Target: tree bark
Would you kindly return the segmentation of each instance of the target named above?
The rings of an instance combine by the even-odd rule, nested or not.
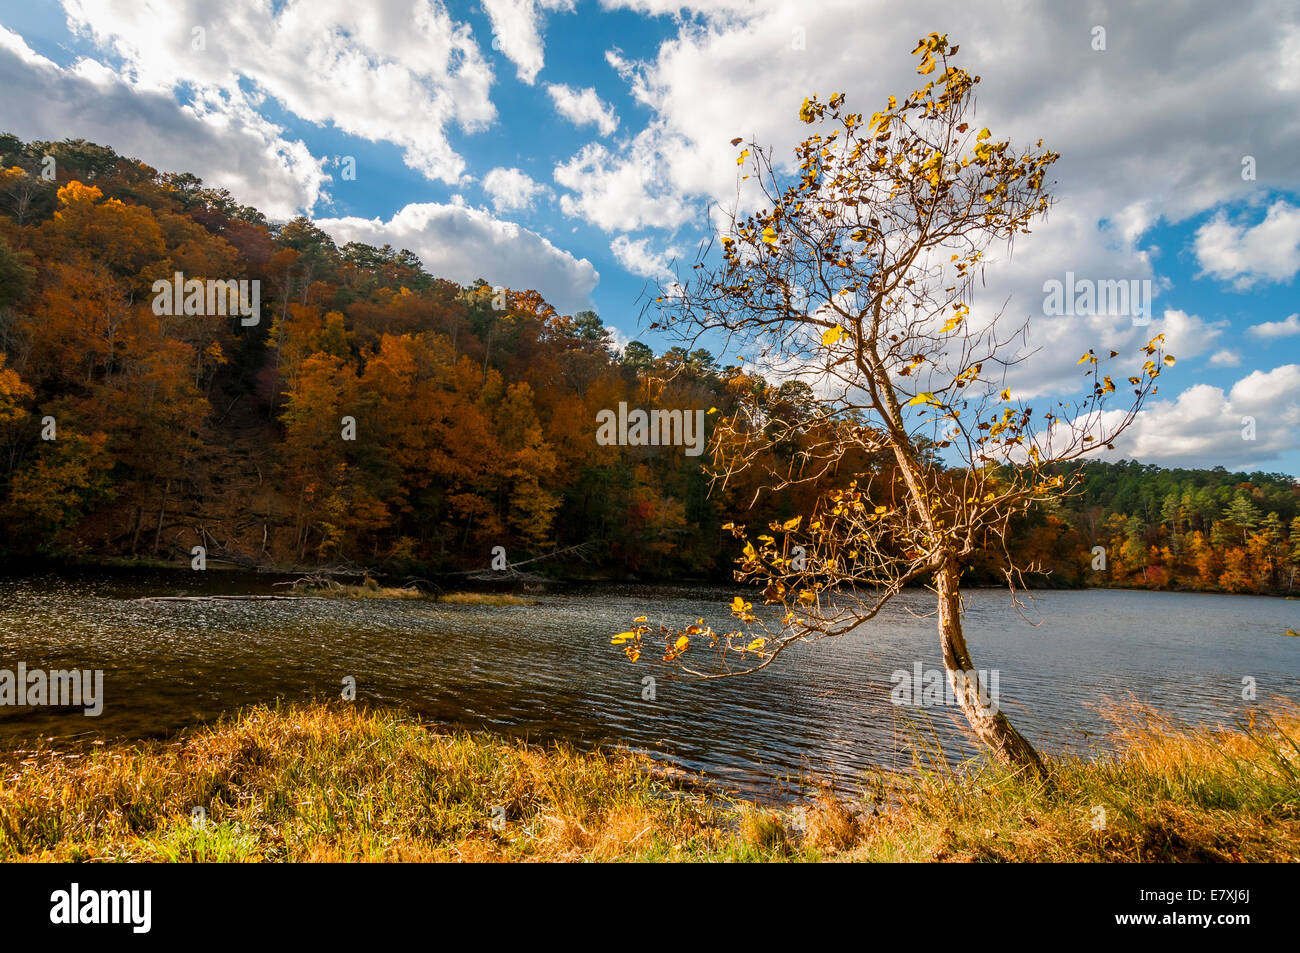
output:
[[[969,725],[977,738],[1000,764],[1025,769],[1036,778],[1047,778],[1047,771],[1042,759],[1027,739],[1019,733],[996,705],[985,707],[975,693],[963,689],[967,686],[966,673],[973,673],[974,669],[962,630],[959,582],[960,571],[955,560],[950,559],[935,575],[938,594],[938,626],[942,655],[948,679],[955,680],[957,698]]]
[[[158,552],[160,545],[161,534],[163,527],[167,504],[170,491],[171,479],[167,480],[162,500],[153,549],[154,555]]]

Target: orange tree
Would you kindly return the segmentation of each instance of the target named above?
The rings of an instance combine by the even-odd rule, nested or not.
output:
[[[1041,145],[1019,150],[969,121],[977,77],[952,64],[958,48],[932,33],[915,47],[925,86],[868,117],[846,110],[844,94],[804,100],[799,119],[818,130],[797,147],[793,172],[776,167],[770,151],[753,142],[740,153],[741,190],[754,188],[761,211],[724,213],[720,256],[702,255],[688,280],[662,286],[656,323],[692,343],[707,337],[749,354],[761,368],[806,381],[821,398],[818,413],[785,416],[744,403],[713,428],[709,469],[716,488],[761,468],[762,486],[772,492],[833,477],[809,511],[750,535],[742,525],[729,527],[744,544],[736,579],[761,586],[767,612],[738,597],[730,607],[739,627],[722,633],[700,621],[687,627],[658,626],[666,660],[695,678],[728,677],[761,670],[794,645],[842,635],[870,621],[907,585],[926,585],[934,592],[941,658],[973,734],[998,761],[1044,774],[1040,756],[997,707],[982,702],[970,676],[975,667],[963,633],[960,579],[964,566],[993,552],[1014,594],[1025,566],[1005,545],[1009,521],[1032,505],[1072,490],[1059,465],[1110,443],[1128,426],[1167,363],[1159,335],[1142,348],[1124,407],[1107,405],[1118,388],[1103,367],[1118,354],[1085,353],[1083,396],[1037,414],[1005,386],[1007,368],[1032,357],[1016,347],[1024,322],[1008,334],[999,314],[980,322],[971,313],[973,286],[993,242],[1013,243],[1052,204],[1044,176],[1058,156]],[[643,616],[613,639],[636,662],[654,631]],[[857,474],[846,460],[888,459],[888,465]],[[776,446],[798,446],[797,453],[772,454]]]

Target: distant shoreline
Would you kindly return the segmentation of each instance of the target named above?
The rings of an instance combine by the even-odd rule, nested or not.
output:
[[[417,571],[410,574],[370,567],[310,567],[246,566],[210,559],[204,572],[224,577],[242,574],[283,583],[317,574],[348,576],[361,580],[368,577],[385,587],[401,586],[405,580],[417,579],[433,592],[513,592],[517,593],[605,585],[695,586],[728,588],[736,585],[728,575],[681,577],[651,575],[580,575],[504,574],[499,578],[485,578],[490,570]],[[43,573],[76,572],[162,572],[178,576],[197,572],[180,563],[162,560],[111,558],[101,559],[74,558],[0,559],[0,576],[35,576]],[[1046,579],[1034,579],[1034,584],[1016,589],[1021,592],[1080,591],[1153,592],[1248,596],[1300,601],[1300,592],[1227,592],[1216,589],[1199,589],[1182,586],[1159,588],[1133,586],[1057,585]],[[963,582],[963,591],[989,590],[1007,591],[1006,585],[996,583]],[[908,589],[922,590],[926,587],[917,584]]]

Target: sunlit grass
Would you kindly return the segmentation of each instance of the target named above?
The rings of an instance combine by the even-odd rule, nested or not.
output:
[[[455,592],[440,594],[438,601],[447,604],[468,605],[505,606],[538,605],[537,600],[506,593]]]
[[[413,587],[388,587],[380,586],[371,580],[367,584],[355,585],[332,582],[328,585],[307,587],[302,591],[307,595],[345,599],[433,599],[433,596]]]
[[[104,746],[72,752],[49,749],[11,754],[0,765],[0,860],[271,861],[394,860],[762,860],[1293,861],[1300,858],[1300,712],[1290,707],[1235,730],[1183,730],[1140,708],[1116,712],[1118,751],[1096,763],[1070,759],[1052,762],[1052,782],[1042,785],[992,766],[948,766],[939,752],[917,749],[917,770],[910,778],[872,777],[860,799],[842,800],[825,791],[797,811],[745,803],[677,784],[632,755],[580,753],[563,745],[541,748],[490,736],[432,731],[407,715],[334,704],[275,710],[261,707],[167,743]]]
[[[304,587],[301,591],[305,595],[344,599],[373,599],[428,600],[453,605],[512,606],[537,605],[537,600],[506,593],[465,592],[427,593],[412,587],[385,587],[371,581],[359,585],[343,584],[331,581],[328,585]]]

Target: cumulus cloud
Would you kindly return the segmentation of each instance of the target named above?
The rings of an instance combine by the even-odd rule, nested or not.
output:
[[[1281,321],[1267,322],[1251,326],[1247,332],[1253,336],[1267,339],[1272,339],[1300,334],[1300,313],[1293,313]]]
[[[544,42],[542,38],[543,11],[573,12],[575,0],[482,0],[482,4],[490,19],[495,37],[495,45],[516,65],[518,78],[531,86],[544,65]]]
[[[134,87],[98,62],[84,59],[65,69],[32,51],[18,35],[0,26],[0,87],[5,90],[4,130],[25,139],[60,140],[71,135],[112,147],[120,154],[139,159],[163,171],[191,171],[211,186],[226,188],[238,201],[256,206],[272,218],[286,219],[314,207],[330,177],[301,141],[285,139],[282,129],[253,114],[217,112],[178,103],[170,93]]]
[[[534,181],[530,176],[518,169],[497,167],[493,169],[484,177],[483,186],[498,212],[530,208],[536,198],[548,191],[546,187]]]
[[[608,136],[616,130],[619,124],[619,120],[612,107],[600,99],[594,88],[587,87],[578,91],[564,84],[550,84],[547,90],[554,103],[558,113],[576,125],[596,125],[602,136]]]
[[[555,182],[573,192],[561,196],[561,209],[567,215],[585,220],[607,231],[630,231],[645,227],[677,227],[692,217],[685,197],[662,181],[661,165],[666,161],[658,147],[652,144],[654,133],[642,133],[633,142],[631,148],[619,155],[598,143],[589,144],[570,160],[556,166],[554,173]]]
[[[317,224],[341,244],[353,240],[377,246],[387,244],[415,252],[429,273],[467,284],[481,277],[495,285],[539,291],[558,311],[570,313],[590,307],[590,295],[600,277],[588,259],[577,259],[537,234],[514,223],[494,218],[485,211],[457,204],[408,204],[387,221],[352,217],[317,220]]]
[[[753,8],[753,0],[689,0],[685,2],[681,0],[601,0],[602,6],[608,9],[624,9],[649,15],[678,15],[684,11],[711,14],[724,14]]]
[[[1153,402],[1141,411],[1133,424],[1116,443],[1115,455],[1168,466],[1223,466],[1248,470],[1262,467],[1295,449],[1294,433],[1300,421],[1300,365],[1290,364],[1267,371],[1257,370],[1238,381],[1229,391],[1203,384],[1187,388],[1175,400]]]
[[[1063,195],[1089,199],[1104,219],[1145,201],[1147,221],[1184,219],[1232,198],[1255,195],[1256,183],[1243,182],[1238,174],[1245,143],[1277,189],[1300,184],[1300,170],[1292,160],[1297,134],[1294,125],[1276,120],[1293,112],[1294,97],[1274,80],[1294,60],[1299,10],[1284,0],[1268,0],[1235,10],[1204,4],[1144,7],[1109,25],[1107,51],[1093,51],[1090,30],[1068,6],[1040,2],[1019,5],[1015,17],[991,16],[989,4],[952,5],[938,0],[920,0],[902,9],[883,0],[830,0],[810,6],[767,0],[735,1],[605,0],[605,5],[653,13],[690,12],[653,58],[638,63],[613,50],[606,58],[627,77],[635,97],[655,111],[666,138],[682,138],[690,147],[672,154],[672,179],[684,190],[724,199],[735,187],[733,136],[752,137],[786,157],[807,129],[795,119],[799,104],[810,92],[850,91],[850,106],[873,111],[890,95],[917,85],[911,48],[938,22],[962,48],[961,62],[980,75],[979,119],[1001,135],[1032,142],[1041,137],[1064,157],[1054,170]],[[1189,56],[1190,46],[1168,43],[1170,35],[1184,38],[1200,52]],[[1207,136],[1206,117],[1212,117],[1214,133]]]
[[[1300,208],[1279,200],[1269,208],[1263,220],[1253,226],[1231,222],[1225,212],[1221,212],[1196,231],[1195,248],[1198,261],[1204,272],[1218,279],[1232,281],[1237,288],[1243,290],[1262,281],[1287,281],[1300,271]]]
[[[1163,334],[1165,351],[1181,362],[1207,355],[1223,332],[1227,322],[1212,322],[1177,309],[1166,309],[1146,325],[1135,325],[1131,319],[1102,315],[1075,317],[1036,317],[1027,325],[1024,344],[1008,352],[1029,359],[1007,369],[1004,382],[1019,397],[1032,398],[1073,393],[1077,384],[1086,379],[1076,362],[1091,348],[1100,352],[1117,351],[1120,355],[1106,365],[1106,371],[1117,379],[1137,374],[1148,357],[1142,349],[1154,336]],[[1175,380],[1162,378],[1163,383],[1173,384]]]
[[[448,141],[448,126],[479,130],[497,116],[489,95],[493,76],[467,25],[454,21],[440,0],[411,0],[364,6],[348,0],[319,0],[273,4],[252,0],[179,0],[165,4],[142,4],[129,0],[63,0],[69,27],[88,37],[121,65],[116,69],[123,80],[142,91],[190,93],[198,111],[218,120],[258,113],[267,96],[292,115],[374,142],[391,142],[402,149],[405,163],[430,178],[455,184],[467,166]]]
[[[1215,367],[1236,367],[1241,365],[1241,359],[1239,353],[1230,349],[1222,349],[1211,355],[1208,361],[1209,365]]]
[[[1027,394],[1068,393],[1073,387],[1072,364],[1088,347],[1109,346],[1126,354],[1168,326],[1169,350],[1181,359],[1208,353],[1222,327],[1159,305],[1148,328],[1122,317],[1055,318],[1044,316],[1042,283],[1071,271],[1094,280],[1149,279],[1157,300],[1171,288],[1158,272],[1159,250],[1146,242],[1156,224],[1180,224],[1231,204],[1258,202],[1264,186],[1276,192],[1300,189],[1300,126],[1283,119],[1295,113],[1294,65],[1300,45],[1300,9],[1284,0],[1267,0],[1231,10],[1208,3],[1145,6],[1114,19],[1101,10],[1084,22],[1073,7],[1043,2],[1019,4],[1014,17],[993,15],[991,4],[921,0],[902,8],[884,1],[836,0],[800,5],[774,0],[602,0],[605,6],[673,16],[677,29],[651,56],[638,59],[615,47],[605,57],[634,100],[652,112],[645,129],[607,148],[588,144],[556,168],[564,211],[610,231],[679,230],[708,202],[735,204],[738,189],[735,137],[772,147],[777,162],[788,161],[808,129],[796,119],[800,102],[811,92],[848,91],[850,108],[869,112],[920,83],[910,49],[938,23],[961,48],[960,63],[981,76],[976,121],[1020,145],[1038,141],[1063,155],[1052,171],[1057,202],[1048,219],[1020,238],[1010,262],[997,249],[975,292],[975,320],[1002,315],[1009,326],[1033,317],[1024,350],[1035,358],[1008,371],[1008,381]],[[1270,209],[1269,227],[1257,235],[1239,223],[1207,232],[1203,264],[1230,278],[1281,280],[1296,271],[1289,205]],[[1255,157],[1261,182],[1241,180],[1241,158]],[[1092,24],[1108,27],[1106,51],[1092,49]],[[1268,250],[1256,245],[1266,235],[1277,239]]]
[[[625,236],[619,236],[611,243],[611,249],[617,261],[626,269],[636,275],[657,280],[672,278],[671,261],[681,256],[680,248],[670,247],[658,252],[650,248],[650,240],[646,238],[632,240]]]

